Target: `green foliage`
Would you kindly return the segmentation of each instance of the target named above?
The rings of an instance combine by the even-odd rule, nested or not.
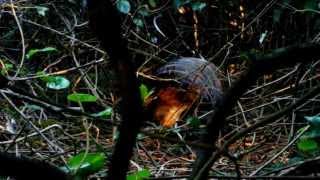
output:
[[[27,52],[26,57],[28,59],[32,59],[33,56],[39,53],[51,53],[59,51],[55,48],[53,47],[45,47],[47,48],[37,49],[32,49]]]
[[[36,73],[38,77],[39,75],[40,77],[40,79],[45,82],[50,82],[52,78],[52,76],[48,75],[44,72],[42,71],[40,71]]]
[[[300,139],[297,144],[298,149],[302,152],[305,153],[311,154],[318,151],[319,149],[318,143],[313,139]]]
[[[191,6],[193,10],[194,11],[201,11],[208,5],[204,2],[193,2],[192,4],[191,2]]]
[[[70,81],[64,77],[62,76],[56,76],[49,78],[47,84],[46,82],[46,86],[50,89],[59,90],[68,88],[70,85]]]
[[[36,73],[38,74],[36,75],[40,76],[40,79],[45,82],[46,82],[46,87],[50,89],[57,90],[65,89],[69,87],[70,85],[70,81],[66,78],[62,76],[51,76],[46,74],[45,72],[41,71]]]
[[[47,12],[49,9],[49,8],[42,6],[35,6],[36,9],[38,14],[41,16],[45,16]]]
[[[315,154],[320,152],[319,144],[318,143],[320,139],[320,117],[318,116],[306,116],[305,118],[308,122],[310,126],[310,127],[305,133],[305,134],[300,137],[297,143],[297,146],[298,150],[305,154]],[[300,129],[298,132],[301,131]]]
[[[143,169],[139,171],[128,175],[127,176],[126,180],[142,180],[146,178],[149,178],[151,175],[150,171],[147,169]]]
[[[187,118],[187,122],[191,127],[195,128],[199,128],[199,127],[201,124],[201,122],[199,118],[192,116]]]
[[[106,161],[106,157],[104,153],[87,153],[82,152],[70,158],[67,163],[66,167],[62,167],[61,169],[71,174],[79,179],[82,179],[87,176],[91,174],[95,173],[99,171],[103,168]]]
[[[100,112],[92,114],[92,116],[97,117],[102,117],[108,119],[106,118],[111,118],[113,110],[111,107],[107,107],[106,109]]]
[[[126,0],[118,0],[116,5],[119,12],[120,11],[121,13],[128,14],[130,12],[131,8],[130,2]]]
[[[151,93],[151,92],[146,85],[142,84],[141,84],[139,88],[140,92],[140,96],[141,96],[143,102]]]
[[[7,72],[12,70],[13,68],[13,64],[9,63],[4,63],[4,67],[2,67],[1,72],[2,75],[6,74]]]
[[[74,94],[69,94],[67,97],[68,100],[74,102],[78,102],[76,103],[80,102],[82,103],[85,102],[95,102],[97,101],[97,97],[93,95],[82,93],[72,93]]]
[[[311,126],[312,127],[316,128],[320,128],[320,117],[318,116],[305,116],[305,118]]]
[[[200,11],[204,9],[207,5],[205,2],[198,1],[184,0],[174,0],[173,2],[173,6],[176,8],[178,8],[184,5],[190,4],[191,7],[193,11]]]

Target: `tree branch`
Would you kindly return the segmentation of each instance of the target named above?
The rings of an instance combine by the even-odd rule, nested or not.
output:
[[[240,97],[259,77],[265,73],[273,71],[280,68],[288,66],[292,66],[299,62],[309,62],[313,60],[313,58],[318,58],[320,57],[319,53],[317,53],[320,49],[320,44],[306,43],[304,44],[300,44],[274,50],[270,53],[266,54],[262,54],[252,53],[248,55],[249,59],[249,62],[247,71],[241,75],[238,81],[224,94],[222,102],[216,108],[215,113],[210,121],[208,121],[207,126],[206,132],[201,138],[201,143],[206,144],[211,144],[216,142],[218,138],[219,131],[223,126],[225,122],[226,117],[230,112],[236,102]],[[208,158],[209,160],[214,150],[203,149],[197,151],[197,157],[192,173],[191,179],[207,179],[208,173],[210,168],[214,162],[214,161],[207,164]],[[206,169],[202,169],[205,165]]]
[[[109,54],[111,63],[118,78],[118,84],[116,88],[119,92],[119,94],[122,99],[120,112],[122,119],[119,129],[120,132],[119,137],[115,145],[111,161],[109,166],[108,179],[113,180],[124,180],[126,177],[126,173],[128,169],[130,159],[133,153],[133,149],[136,141],[136,137],[139,131],[141,125],[144,119],[144,115],[142,105],[142,101],[138,89],[138,81],[136,77],[136,69],[134,69],[127,49],[127,41],[121,37],[121,24],[120,17],[117,10],[113,6],[110,0],[89,0],[88,3],[90,25],[100,41],[103,47]]]
[[[13,155],[6,153],[0,152],[0,176],[9,176],[14,178],[18,180],[32,179],[35,180],[68,180],[72,178],[66,173],[61,170],[57,167],[47,162],[34,159],[32,159],[25,157],[17,157]]]

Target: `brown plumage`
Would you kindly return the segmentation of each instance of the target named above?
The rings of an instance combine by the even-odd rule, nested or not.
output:
[[[167,78],[176,80],[178,83],[175,85],[169,82],[167,86],[162,84],[161,86],[156,88],[153,94],[146,99],[145,105],[148,110],[152,114],[153,118],[163,126],[168,128],[173,126],[177,121],[181,119],[196,106],[200,104],[207,104],[207,107],[212,108],[220,101],[222,92],[221,84],[217,76],[217,68],[212,64],[202,59],[196,58],[185,57],[173,60],[156,70],[155,76],[156,76],[162,79]]]

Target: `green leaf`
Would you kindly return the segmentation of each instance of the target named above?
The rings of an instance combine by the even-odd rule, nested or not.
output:
[[[207,4],[204,2],[193,2],[191,5],[191,6],[194,12],[195,11],[201,11],[205,8]]]
[[[82,93],[72,93],[74,94],[69,94],[67,97],[68,100],[74,102],[95,102],[97,101],[97,97],[93,95]]]
[[[307,120],[311,127],[315,127],[319,128],[320,131],[320,117],[318,116],[305,116],[304,118]]]
[[[140,96],[141,96],[143,102],[150,94],[150,92],[146,85],[142,84],[141,84],[139,88],[140,92]]]
[[[309,127],[311,128],[307,131],[306,131],[302,137],[303,138],[312,139],[316,139],[320,138],[320,130],[318,129],[316,129],[312,127]]]
[[[59,51],[55,48],[51,47],[45,47],[47,48],[39,49],[32,49],[27,52],[26,57],[27,59],[31,59],[35,54],[42,53],[50,53]]]
[[[69,87],[70,83],[70,81],[64,77],[62,76],[53,76],[55,77],[51,77],[45,80],[47,80],[46,86],[51,89],[58,90],[65,89]]]
[[[1,72],[2,76],[3,75],[7,72],[13,69],[13,64],[9,63],[4,63],[4,67],[2,67]]]
[[[146,169],[142,169],[144,170],[141,170],[137,172],[127,175],[127,176],[126,180],[142,180],[146,178],[149,178],[151,175],[150,171]]]
[[[40,76],[40,78],[42,81],[49,82],[50,80],[50,76],[45,73],[46,72],[40,71],[35,74],[38,76]]]
[[[193,117],[189,117],[187,118],[187,122],[191,127],[195,128],[198,128],[201,124],[201,122],[199,118],[195,117],[191,116]]]
[[[92,114],[92,116],[97,117],[111,118],[112,113],[113,111],[111,107],[107,107],[106,109],[100,112]]]
[[[67,163],[67,166],[62,168],[65,171],[72,173],[76,176],[87,176],[91,174],[95,173],[99,171],[103,168],[106,161],[106,157],[104,153],[90,153],[84,154],[86,153],[82,152],[70,158]]]
[[[314,153],[318,151],[319,150],[318,143],[313,139],[300,139],[297,144],[298,149],[302,152],[305,153]]]
[[[42,16],[45,16],[47,11],[49,10],[49,8],[42,6],[35,6],[36,9],[38,14]]]
[[[126,0],[118,0],[116,5],[119,12],[120,11],[121,13],[128,14],[130,12],[131,8],[130,2]]]

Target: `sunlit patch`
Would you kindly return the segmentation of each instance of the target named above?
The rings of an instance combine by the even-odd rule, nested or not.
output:
[[[185,7],[182,6],[178,8],[178,12],[181,14],[186,14],[187,10]]]

